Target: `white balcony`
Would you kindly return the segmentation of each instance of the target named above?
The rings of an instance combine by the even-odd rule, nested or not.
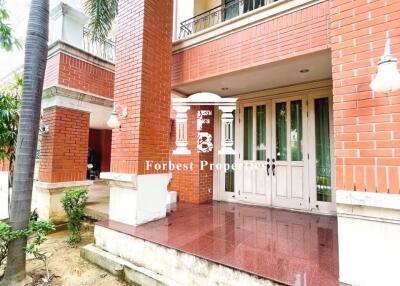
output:
[[[73,5],[74,2],[68,1],[60,1],[51,9],[50,16],[50,26],[49,45],[57,41],[61,41],[65,43],[87,52],[109,62],[115,63],[115,43],[111,40],[100,40],[93,38],[86,27],[88,20],[87,16],[82,12],[82,8],[76,5]]]

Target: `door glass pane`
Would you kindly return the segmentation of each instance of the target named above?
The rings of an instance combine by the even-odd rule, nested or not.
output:
[[[257,127],[256,125],[257,131],[257,144],[256,148],[257,154],[257,160],[266,160],[266,106],[264,105],[260,105],[262,106],[257,106]]]
[[[244,110],[244,160],[252,160],[253,148],[253,107],[245,107]]]
[[[332,202],[331,183],[331,166],[330,143],[329,109],[329,103],[328,98],[315,99],[315,135],[316,157],[316,171],[317,201]]]
[[[276,119],[276,159],[279,161],[286,161],[287,159],[287,128],[286,121],[287,119],[286,102],[276,103],[276,115],[275,113]]]
[[[302,126],[302,102],[303,101],[300,100],[296,101],[292,101],[291,104],[291,129],[290,133],[291,147],[291,160],[294,161],[302,161],[303,159],[302,148],[303,133]]]
[[[233,168],[229,168],[229,170],[225,172],[225,191],[228,192],[234,192],[234,170],[231,169]],[[232,167],[235,162],[235,155],[226,155],[225,158],[225,163],[230,165]],[[233,142],[235,142],[235,110],[233,113],[234,118],[233,125]],[[234,143],[233,148],[235,145]]]

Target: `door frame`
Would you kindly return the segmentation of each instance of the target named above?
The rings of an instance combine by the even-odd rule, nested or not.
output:
[[[252,141],[253,145],[252,150],[252,160],[246,160],[250,164],[267,164],[267,161],[257,161],[257,152],[256,148],[257,142],[257,106],[266,105],[266,111],[265,123],[266,129],[266,158],[271,158],[271,126],[268,125],[268,120],[271,115],[271,99],[261,98],[259,100],[248,102],[243,102],[238,104],[237,109],[239,112],[237,123],[237,131],[235,138],[236,142],[237,142],[235,150],[243,150],[244,146],[243,134],[244,130],[244,107],[253,107],[253,136]],[[264,206],[271,206],[272,201],[271,190],[271,184],[272,176],[268,176],[265,193],[265,201],[256,201],[255,198],[261,196],[256,194],[246,195],[251,197],[247,198],[243,191],[244,187],[243,173],[245,161],[242,152],[236,152],[235,162],[238,162],[241,167],[235,173],[235,190],[238,201],[246,203]]]
[[[316,190],[311,192],[310,193],[310,210],[314,212],[324,213],[328,213],[328,214],[336,212],[336,190],[335,186],[336,178],[334,160],[334,139],[333,112],[333,100],[332,96],[323,95],[319,94],[308,94],[308,108],[309,114],[307,124],[308,122],[308,136],[313,144],[309,145],[308,153],[310,158],[309,159],[309,169],[313,172],[309,172],[310,190]],[[331,182],[332,202],[327,202],[317,201],[316,182],[316,173],[315,169],[316,165],[315,133],[315,123],[314,100],[321,98],[325,98],[328,97],[329,107],[329,125],[330,141],[331,171]]]
[[[287,96],[282,97],[272,100],[272,112],[271,123],[272,129],[271,138],[272,144],[271,146],[272,158],[276,160],[275,165],[287,166],[287,174],[289,174],[286,179],[286,183],[292,195],[292,167],[303,167],[303,174],[305,178],[302,182],[303,194],[304,199],[294,199],[278,198],[276,195],[276,183],[277,177],[276,175],[272,177],[272,206],[298,210],[310,210],[310,181],[308,180],[309,176],[309,157],[308,159],[309,142],[307,134],[308,130],[308,118],[307,114],[308,110],[307,104],[308,96],[304,93],[303,95]],[[287,161],[278,161],[276,154],[276,128],[276,120],[275,116],[276,108],[276,103],[285,102],[287,111],[286,126],[287,130],[286,134],[287,138],[287,146],[290,147],[291,137],[290,130],[291,132],[291,107],[290,102],[300,100],[302,105],[303,149],[302,147],[303,161],[292,161],[291,155],[291,149],[287,148]],[[300,204],[303,207],[299,207]]]
[[[332,189],[332,201],[329,207],[324,207],[316,208],[310,206],[307,210],[296,209],[296,211],[301,212],[316,213],[326,215],[336,215],[335,190],[335,174],[333,124],[333,108],[332,85],[331,79],[321,81],[284,87],[238,95],[238,100],[236,113],[240,110],[240,105],[247,104],[254,104],[268,100],[291,97],[298,95],[308,94],[308,105],[311,98],[317,98],[328,97],[330,104],[330,111],[331,155]],[[213,174],[213,200],[249,204],[238,199],[238,193],[242,178],[235,172],[235,193],[225,193],[225,181],[224,172],[214,169]],[[214,118],[214,163],[224,163],[224,157],[217,154],[220,147],[220,113],[217,107],[214,111]],[[243,147],[243,141],[241,137],[241,129],[239,120],[235,120],[235,150],[237,151],[235,157],[235,162],[239,162]],[[311,159],[312,149],[315,153],[315,144],[308,144],[307,152]],[[313,203],[311,196],[312,192],[312,185],[311,176],[308,175],[309,188],[311,204]],[[313,167],[308,159],[309,168],[309,175]],[[307,137],[312,128],[308,127]],[[307,124],[311,121],[308,117]],[[284,209],[283,207],[273,207]],[[262,206],[264,204],[255,204]]]

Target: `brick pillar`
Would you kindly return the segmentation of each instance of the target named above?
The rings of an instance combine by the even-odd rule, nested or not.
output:
[[[78,181],[82,181],[86,180],[88,143],[89,133],[89,118],[90,114],[86,112],[58,107],[45,109],[43,113],[43,124],[48,126],[49,130],[48,133],[42,136],[41,147],[41,157],[39,173],[39,181],[43,182],[52,183]]]
[[[35,191],[33,194],[33,206],[38,210],[40,217],[50,219],[56,223],[65,221],[65,214],[59,202],[63,191],[69,187],[85,187],[90,184],[86,179],[89,126],[89,120],[90,114],[86,112],[60,107],[52,107],[43,110],[43,124],[48,127],[48,133],[42,134],[41,147],[41,154],[38,180],[35,184]]]
[[[396,259],[400,254],[400,249],[395,241],[400,239],[399,181],[400,167],[400,93],[382,94],[372,92],[369,86],[377,71],[377,64],[384,51],[384,44],[388,35],[392,41],[392,54],[400,59],[400,2],[396,0],[375,1],[359,0],[332,0],[331,5],[331,36],[334,106],[334,130],[337,206],[339,231],[340,261],[340,279],[344,282],[360,285],[395,285]]]
[[[111,180],[110,219],[132,225],[140,224],[166,215],[167,187],[170,175],[167,170],[156,174],[149,174],[155,172],[145,170],[146,161],[167,162],[169,157],[170,110],[171,92],[172,27],[172,0],[159,1],[155,0],[119,0],[118,31],[116,39],[116,53],[115,92],[114,97],[116,105],[128,110],[128,116],[120,120],[121,128],[113,131],[111,159],[111,173],[101,175]],[[124,188],[119,187],[124,183]]]
[[[188,148],[192,153],[189,155],[171,155],[171,161],[175,164],[186,164],[188,167],[191,162],[193,162],[193,170],[174,170],[170,188],[172,190],[177,191],[180,201],[199,204],[212,201],[212,192],[210,192],[213,188],[213,172],[210,168],[210,166],[213,162],[213,152],[203,153],[199,153],[197,150],[197,112],[201,110],[210,110],[214,115],[214,107],[210,106],[191,106],[191,109],[187,112],[188,116],[187,128],[188,134]],[[212,124],[204,125],[202,131],[207,132],[214,135],[214,116],[207,117]],[[175,143],[176,131],[174,126],[170,142],[172,151],[176,148]],[[206,163],[207,161],[208,165],[201,169],[201,162]]]
[[[112,148],[111,171],[120,173],[139,174],[145,173],[144,166],[147,159],[159,162],[169,160],[170,102],[171,90],[172,30],[172,0],[163,1],[151,0],[119,0],[118,32],[116,41],[117,53],[117,59],[115,79],[115,101],[118,105],[128,108],[128,117],[121,120],[121,129],[113,131]]]

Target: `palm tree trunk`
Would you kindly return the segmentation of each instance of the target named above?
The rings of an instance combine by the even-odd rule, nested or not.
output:
[[[28,225],[31,205],[35,157],[38,138],[38,132],[40,120],[41,102],[45,69],[46,67],[48,47],[49,0],[32,0],[31,3],[25,49],[24,76],[24,83],[22,101],[20,116],[13,184],[13,191],[11,201],[11,211],[10,222],[13,230],[21,230],[26,229]],[[26,278],[26,255],[24,249],[27,243],[26,239],[20,239],[10,242],[7,259],[7,266],[3,284],[6,285],[17,285],[22,283]]]

